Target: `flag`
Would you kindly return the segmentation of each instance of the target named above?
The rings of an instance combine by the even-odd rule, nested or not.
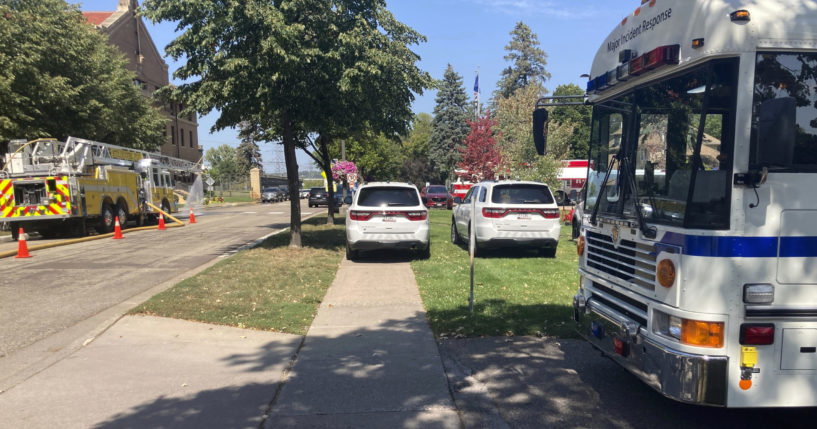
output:
[[[477,74],[475,79],[474,88],[474,97],[477,98],[479,94],[479,75]]]

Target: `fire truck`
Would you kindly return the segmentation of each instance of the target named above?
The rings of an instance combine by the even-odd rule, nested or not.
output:
[[[557,105],[593,105],[588,174],[578,245],[580,282],[572,304],[579,331],[590,343],[663,395],[687,403],[727,407],[817,407],[817,193],[817,72],[817,0],[644,0],[632,14],[618,21],[595,55],[586,94],[577,98],[551,97],[540,100],[534,113],[534,139],[540,154],[546,150],[547,108]]]
[[[168,213],[176,213],[178,209],[173,191],[176,180],[189,181],[201,170],[195,163],[154,153],[72,137],[63,142],[52,139],[40,139],[32,141],[14,140],[9,143],[9,150],[4,159],[5,165],[0,174],[0,221],[7,222],[16,241],[20,226],[27,232],[37,232],[46,238],[62,233],[84,236],[90,226],[100,233],[112,232],[116,217],[124,229],[130,220],[140,225],[158,216],[148,202]]]

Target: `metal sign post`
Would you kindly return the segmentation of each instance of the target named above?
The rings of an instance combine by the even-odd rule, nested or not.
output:
[[[475,217],[476,197],[472,191],[471,201],[470,226],[469,243],[470,265],[470,286],[469,309],[472,314],[474,310],[474,303],[475,299],[474,294],[474,270],[476,246],[476,236]]]

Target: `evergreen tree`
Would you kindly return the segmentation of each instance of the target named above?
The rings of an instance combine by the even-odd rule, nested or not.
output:
[[[257,168],[263,172],[263,165],[262,158],[259,147],[251,138],[244,138],[236,149],[236,159],[239,176],[248,176],[251,169],[253,168]]]
[[[458,149],[462,147],[464,139],[470,130],[467,122],[468,102],[461,76],[454,71],[453,67],[449,64],[445,72],[443,80],[439,82],[431,134],[429,142],[429,158],[438,179],[444,181],[451,176],[456,165],[462,158]]]
[[[518,89],[533,84],[543,85],[551,75],[545,70],[547,54],[540,48],[538,38],[527,25],[520,21],[511,32],[512,39],[509,44],[504,47],[509,53],[503,58],[514,63],[503,70],[497,89],[494,94],[495,98],[508,98]]]

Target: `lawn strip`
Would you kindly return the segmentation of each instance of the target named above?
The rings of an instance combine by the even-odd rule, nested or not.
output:
[[[576,338],[572,320],[572,299],[578,283],[576,245],[570,239],[570,227],[562,227],[556,258],[547,258],[534,251],[510,249],[481,252],[475,262],[475,306],[473,316],[469,311],[470,264],[467,249],[450,243],[451,210],[434,210],[430,212],[432,248],[430,260],[413,260],[412,265],[432,329],[437,336],[466,337],[509,335],[542,335],[565,338]]]
[[[333,227],[325,226],[326,218],[325,214],[304,221],[302,229],[303,249],[289,249],[289,230],[268,238],[259,247],[238,253],[157,295],[130,312],[134,314],[145,314],[240,327],[304,335],[317,312],[318,307],[335,276],[343,254],[345,236],[342,224]]]

